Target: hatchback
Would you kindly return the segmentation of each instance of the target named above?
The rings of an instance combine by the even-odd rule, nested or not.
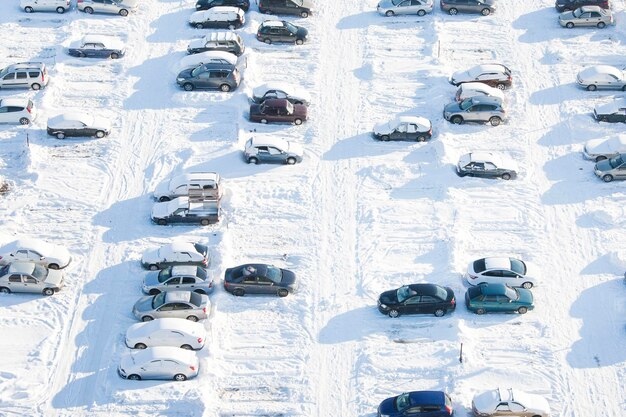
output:
[[[209,299],[207,295],[189,291],[167,291],[154,296],[148,296],[140,298],[135,304],[133,308],[133,315],[138,319],[142,321],[150,321],[157,318],[180,318],[190,320],[195,322],[208,317],[207,312],[210,307]]]
[[[493,126],[498,126],[505,118],[505,111],[502,106],[502,101],[494,97],[481,96],[483,97],[474,97],[466,99],[459,103],[455,102],[446,105],[443,112],[444,118],[454,124],[461,124],[466,122],[489,123]]]
[[[122,16],[127,16],[131,10],[133,11],[137,8],[138,0],[77,0],[77,9],[89,14],[97,13],[118,14]]]
[[[614,180],[626,180],[626,154],[620,154],[615,157],[597,162],[594,169],[594,173],[599,177],[605,182],[610,182]]]
[[[197,375],[199,370],[199,361],[195,352],[175,347],[162,346],[132,351],[122,355],[118,369],[118,374],[123,378],[131,380],[167,380],[184,381]]]
[[[117,59],[125,55],[126,50],[125,47],[120,39],[109,35],[87,35],[82,40],[78,46],[68,49],[68,54],[75,57],[106,58]]]
[[[241,56],[245,50],[244,42],[240,35],[231,31],[213,31],[201,38],[195,39],[190,42],[187,48],[187,53],[192,54],[209,51],[222,51],[231,53],[237,56]]]
[[[203,10],[207,10],[214,7],[221,6],[228,6],[240,8],[244,11],[248,11],[250,6],[250,0],[197,0],[195,7],[197,11]]]
[[[579,8],[583,6],[598,6],[605,9],[609,9],[610,5],[608,0],[556,0],[555,5],[555,9],[560,13],[566,11],[572,11]]]
[[[192,69],[185,69],[178,74],[176,81],[185,91],[192,91],[195,89],[208,89],[219,90],[223,92],[229,92],[235,89],[239,86],[241,77],[239,71],[235,66],[228,64],[221,64],[207,63]]]
[[[380,295],[378,301],[378,309],[381,313],[393,318],[399,317],[404,314],[432,314],[438,317],[442,317],[449,311],[453,311],[456,307],[456,300],[452,289],[433,284],[412,284],[403,286],[398,289],[387,291]]]
[[[153,197],[160,202],[165,202],[179,197],[199,194],[204,200],[219,200],[222,195],[221,177],[217,172],[196,171],[175,176],[159,183],[156,187],[153,193]]]
[[[459,13],[479,13],[486,16],[496,11],[495,0],[440,0],[440,6],[441,10],[450,14],[451,15],[455,15]]]
[[[253,89],[252,101],[255,103],[260,104],[269,99],[286,99],[293,104],[300,104],[308,106],[311,101],[311,96],[304,88],[291,84],[283,82],[272,82],[270,83],[266,83],[258,86]]]
[[[265,20],[259,27],[257,31],[256,37],[258,40],[267,44],[276,43],[294,43],[297,45],[302,45],[306,40],[308,35],[308,31],[306,28],[294,25],[286,21],[270,20]]]
[[[533,276],[532,268],[530,268],[526,262],[515,258],[507,257],[489,257],[479,259],[469,263],[465,277],[468,283],[472,286],[486,284],[505,284],[511,287],[520,287],[529,289],[536,285],[537,280]],[[531,271],[529,275],[529,268]]]
[[[534,309],[533,296],[530,290],[522,288],[513,288],[503,284],[484,284],[469,288],[465,295],[466,305],[467,309],[477,314],[481,315],[487,312],[516,312],[520,314],[524,314],[528,311]]]
[[[312,13],[312,3],[308,0],[259,0],[258,3],[259,10],[261,13],[272,14],[281,14],[296,15],[306,19]]]
[[[214,282],[208,270],[203,267],[187,265],[168,266],[160,271],[151,271],[144,277],[142,289],[144,293],[151,295],[156,295],[162,292],[167,291],[184,290],[193,291],[200,294],[208,294],[214,291]]]
[[[586,142],[584,146],[583,153],[584,158],[590,160],[597,162],[615,157],[621,154],[626,154],[626,137],[612,137],[608,138],[593,139]]]
[[[14,262],[5,266],[0,269],[0,293],[11,293],[13,292],[36,293],[50,296],[61,290],[63,284],[63,274],[60,270],[48,269],[41,265],[36,264],[32,262]]]
[[[250,104],[249,120],[253,122],[268,123],[292,123],[296,125],[301,125],[307,118],[307,107],[303,105],[293,104],[286,99],[270,99],[265,101],[261,104]]]
[[[379,406],[377,412],[377,417],[449,417],[453,415],[453,410],[451,398],[445,392],[439,391],[416,391],[401,394],[401,395],[385,399]]]
[[[281,139],[273,137],[257,137],[249,139],[246,143],[244,151],[244,157],[245,161],[251,164],[268,163],[275,163],[293,165],[298,162],[301,162],[303,158],[303,149],[301,145]]]
[[[562,27],[570,28],[579,27],[596,27],[601,29],[614,23],[614,19],[611,11],[597,6],[584,6],[572,11],[562,12],[559,17],[559,22]]]
[[[132,349],[145,349],[149,347],[164,346],[176,347],[189,350],[199,350],[204,347],[207,337],[207,332],[203,324],[175,318],[162,318],[147,322],[143,322],[134,324],[126,331],[125,342],[128,347]]]
[[[297,289],[296,280],[296,276],[292,271],[265,264],[246,264],[231,268],[226,269],[224,277],[224,289],[236,296],[243,296],[246,294],[275,294],[281,297],[285,297]]]
[[[396,15],[414,15],[423,16],[427,13],[432,12],[434,0],[382,0],[377,6],[377,10],[379,14],[389,17]]]
[[[195,242],[174,242],[162,246],[156,249],[151,249],[143,253],[141,263],[144,268],[154,271],[172,266],[181,265],[190,265],[204,267],[208,267],[210,263],[210,256],[208,247],[203,244]]]
[[[4,98],[0,100],[0,123],[15,124],[28,125],[36,118],[36,114],[33,103],[32,101],[26,98]]]
[[[66,113],[55,116],[48,119],[47,129],[47,133],[60,139],[68,137],[91,137],[102,138],[110,134],[112,129],[111,122],[105,118],[88,114],[81,112],[74,112],[70,113]]]
[[[68,250],[63,246],[49,243],[45,241],[37,239],[20,239],[0,248],[0,264],[5,264],[17,261],[22,262],[30,262],[38,264],[50,269],[62,269],[68,266],[72,259]]]
[[[518,168],[516,162],[509,156],[501,153],[481,152],[472,152],[461,156],[456,167],[456,172],[460,177],[469,176],[485,178],[500,178],[506,180],[517,177]]]
[[[550,417],[550,407],[548,401],[542,396],[531,394],[515,389],[510,388],[506,390],[498,388],[475,395],[472,401],[472,410],[475,416],[494,417],[514,416],[517,417]]]
[[[20,6],[24,11],[28,13],[44,11],[55,11],[60,14],[63,14],[65,11],[70,9],[70,0],[20,0]]]

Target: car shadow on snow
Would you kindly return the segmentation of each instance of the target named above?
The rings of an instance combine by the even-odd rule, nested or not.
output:
[[[530,104],[538,105],[561,104],[568,100],[574,100],[583,99],[580,93],[586,93],[593,94],[582,89],[574,82],[565,84],[561,84],[540,90],[535,91],[531,93],[529,100]]]
[[[135,84],[131,87],[135,90],[131,95],[127,97],[124,103],[124,108],[128,110],[163,109],[167,108],[180,107],[173,100],[172,96],[177,88],[175,81],[176,76],[170,75],[169,71],[164,70],[168,65],[169,55],[163,55],[158,57],[148,59],[138,66],[133,67],[128,70],[128,76],[136,79]]]
[[[322,155],[322,160],[334,161],[352,158],[356,158],[377,157],[385,154],[402,151],[414,145],[414,142],[408,142],[394,141],[384,142],[374,139],[371,132],[363,133],[347,138],[338,140],[332,147],[332,148]]]
[[[160,16],[150,24],[151,28],[155,29],[154,32],[147,36],[146,40],[151,43],[171,43],[180,40],[189,39],[209,33],[207,29],[198,29],[192,28],[189,24],[189,19],[195,10],[191,8],[181,7],[180,9],[170,13],[164,14]]]
[[[612,274],[617,275],[623,278],[623,269],[619,264],[616,264],[615,258],[613,253],[608,253],[599,257],[583,268],[580,272],[581,275],[589,275]]]
[[[578,298],[572,305],[570,309],[571,316],[582,320],[582,325],[579,332],[580,338],[573,343],[567,355],[567,362],[574,368],[596,368],[615,365],[626,361],[626,334],[624,330],[624,318],[626,314],[626,292],[623,278],[607,281],[589,288],[581,292]]]
[[[548,41],[557,38],[563,39],[563,33],[568,33],[578,36],[578,31],[585,30],[589,28],[569,29],[562,28],[559,23],[559,13],[552,7],[546,7],[522,15],[512,22],[513,29],[527,30],[523,34],[518,37],[518,41],[526,43],[535,43]]]
[[[587,141],[591,139],[606,137],[606,131],[592,117],[587,114],[580,114],[562,121],[548,128],[544,134],[538,139],[537,143],[543,146],[550,147],[567,145],[580,144],[579,150],[582,151],[582,145]],[[575,149],[571,153],[577,154],[582,160],[582,154]]]
[[[14,306],[26,303],[38,303],[40,299],[47,297],[42,294],[12,293],[8,294],[0,294],[0,308],[10,308]],[[58,297],[58,295],[53,295],[53,297]]]
[[[343,30],[360,29],[376,25],[391,28],[398,28],[402,26],[413,28],[416,23],[430,23],[429,19],[432,19],[432,13],[421,17],[414,15],[387,17],[381,15],[374,11],[368,11],[342,17],[336,25],[336,29]]]
[[[219,172],[221,177],[227,181],[230,179],[243,178],[258,174],[265,173],[280,167],[295,168],[292,166],[288,166],[280,164],[262,164],[256,165],[247,163],[243,158],[241,150],[235,150],[193,166],[188,168],[188,171],[212,171]]]

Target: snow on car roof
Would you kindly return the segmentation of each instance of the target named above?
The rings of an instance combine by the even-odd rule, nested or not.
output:
[[[101,43],[108,47],[117,47],[123,45],[122,41],[118,38],[113,36],[107,35],[94,34],[90,34],[83,37],[82,42],[83,44],[88,43]]]
[[[616,112],[622,109],[626,108],[626,99],[621,98],[608,103],[602,104],[595,107],[596,113],[603,114],[611,114]]]
[[[170,252],[196,252],[195,247],[193,243],[191,242],[187,242],[181,241],[179,242],[173,242],[167,245],[163,246],[162,250],[163,249],[164,249]]]
[[[274,137],[268,137],[262,136],[264,137],[253,137],[251,140],[251,144],[254,146],[271,146],[276,147],[281,149],[285,149],[289,146],[287,141],[283,139]]]
[[[310,94],[303,87],[285,82],[276,81],[278,82],[270,82],[262,84],[258,86],[253,89],[253,95],[257,97],[263,96],[267,91],[272,90],[279,90],[284,92],[289,95],[304,99],[310,102]]]
[[[192,334],[196,334],[200,333],[204,330],[204,326],[200,323],[193,322],[189,320],[182,320],[178,318],[160,318],[147,322],[143,322],[134,324],[128,329],[127,333],[134,337],[144,335],[148,335],[154,331],[159,330],[177,330],[186,332]]]
[[[13,262],[12,264],[11,262],[9,269],[9,273],[21,273],[30,274],[34,271],[35,267],[35,264],[31,262]]]
[[[197,268],[196,266],[186,265],[175,265],[177,266],[173,266],[171,272],[172,276],[186,275],[190,275],[195,276],[197,272]]]
[[[199,180],[208,181],[219,182],[219,174],[215,172],[191,172],[182,174],[172,178],[172,182],[181,184],[186,183],[191,180]]]
[[[48,125],[53,125],[56,127],[69,126],[67,127],[73,126],[76,122],[80,122],[86,125],[93,125],[94,118],[88,114],[77,112],[72,112],[70,113],[65,113],[52,117],[48,119]]]
[[[622,71],[615,67],[607,65],[596,65],[594,66],[588,67],[584,69],[579,72],[579,76],[583,77],[583,79],[586,77],[591,77],[600,74],[609,74],[614,76],[618,78],[624,77]]]
[[[262,22],[261,26],[282,27],[283,25],[284,27],[284,22],[279,20],[267,20],[263,22]]]
[[[236,39],[240,36],[237,33],[229,31],[214,31],[209,33],[202,38],[205,42],[213,41],[232,40]]]
[[[508,68],[501,64],[482,64],[471,68],[467,70],[468,73],[476,75],[489,72],[507,72]]]
[[[197,11],[193,13],[190,17],[190,21],[195,22],[209,19],[209,17],[213,17],[219,14],[240,14],[243,12],[240,8],[229,6],[217,6],[210,9],[201,11]]]
[[[191,292],[189,291],[168,291],[165,296],[165,300],[163,300],[167,303],[174,302],[189,302],[191,298]]]
[[[517,164],[510,156],[502,153],[497,153],[478,151],[480,152],[471,152],[469,155],[471,161],[478,162],[489,162],[494,164],[498,167],[507,168],[516,168]]]
[[[511,267],[511,262],[509,258],[507,257],[492,257],[490,258],[485,258],[485,263],[486,269],[510,269]]]
[[[218,61],[222,60],[232,64],[232,65],[236,65],[237,61],[237,57],[233,54],[223,51],[206,51],[201,53],[193,54],[189,55],[182,58],[179,63],[179,67],[189,67],[211,62],[214,61]]]
[[[426,118],[419,116],[400,116],[395,120],[399,123],[410,123],[419,125],[426,128],[430,128],[431,126],[431,122]]]
[[[36,239],[27,238],[23,238],[16,241],[10,245],[16,249],[14,250],[21,249],[31,249],[41,254],[50,254],[53,249],[52,245],[42,240]]]
[[[16,106],[25,107],[29,104],[29,99],[25,97],[20,97],[12,98],[8,97],[10,98],[3,98],[0,100],[0,104],[4,106]]]
[[[194,351],[168,346],[159,346],[155,347],[150,347],[146,349],[141,349],[131,352],[135,357],[135,363],[140,364],[157,359],[167,359],[176,360],[184,363],[188,363],[192,361],[192,357],[197,355]]]

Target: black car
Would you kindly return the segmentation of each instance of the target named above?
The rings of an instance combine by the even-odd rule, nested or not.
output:
[[[381,294],[378,301],[378,308],[380,312],[393,318],[398,317],[403,314],[433,314],[438,317],[444,316],[449,311],[453,311],[456,307],[456,300],[452,289],[433,284],[412,284],[400,287],[399,289],[387,291]]]
[[[199,11],[203,10],[207,10],[213,7],[220,6],[226,6],[237,7],[247,12],[250,6],[250,0],[198,0],[196,4],[196,10]]]
[[[378,408],[377,417],[387,416],[390,417],[449,417],[453,415],[453,411],[451,398],[445,392],[439,391],[415,391],[402,394],[394,397],[388,398],[381,402]]]
[[[52,117],[48,120],[47,131],[49,135],[57,137],[59,139],[63,139],[67,137],[93,137],[102,138],[111,133],[111,125],[110,121],[104,118],[80,112],[71,112],[62,114]]]
[[[267,20],[259,26],[256,37],[260,41],[269,44],[277,42],[280,43],[294,43],[298,45],[302,45],[308,37],[308,30],[303,27],[297,26],[285,21],[271,20]]]
[[[275,14],[297,15],[306,19],[311,13],[312,6],[309,0],[259,0],[258,5],[260,13]]]
[[[566,11],[572,11],[580,7],[585,6],[598,6],[605,9],[610,9],[609,0],[556,0],[555,5],[555,9],[560,13]]]
[[[294,273],[288,270],[265,264],[246,264],[225,270],[224,287],[226,291],[238,296],[242,296],[246,294],[276,294],[281,297],[284,297],[296,290],[296,277]]]
[[[487,178],[500,178],[507,180],[517,177],[517,165],[514,160],[506,155],[487,152],[472,152],[461,156],[456,168],[457,173],[460,177],[469,176]]]
[[[598,106],[595,108],[593,113],[594,117],[597,121],[608,122],[613,123],[626,122],[626,100],[621,99],[610,103]]]
[[[114,37],[106,35],[88,35],[83,38],[79,45],[68,49],[68,54],[75,57],[86,58],[106,58],[117,59],[125,55],[125,47],[120,40]]]

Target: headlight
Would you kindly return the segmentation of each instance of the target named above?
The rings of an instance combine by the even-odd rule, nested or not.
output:
[[[184,78],[177,78],[177,81],[180,82],[184,81]]]
[[[384,309],[387,309],[388,307],[388,306],[384,304],[380,304],[380,307]]]

